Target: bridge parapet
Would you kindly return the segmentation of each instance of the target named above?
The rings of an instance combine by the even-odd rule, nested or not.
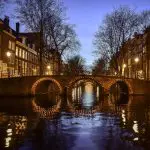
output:
[[[118,81],[122,81],[126,83],[128,87],[129,91],[129,94],[149,94],[150,88],[150,82],[148,81],[141,80],[135,79],[127,79],[119,78],[111,76],[94,76],[90,75],[76,76],[65,76],[61,75],[57,76],[39,76],[21,77],[0,79],[0,95],[9,96],[15,95],[18,96],[23,96],[34,95],[36,86],[41,82],[46,81],[51,81],[57,84],[62,94],[66,87],[69,87],[78,81],[83,80],[87,80],[95,82],[103,86],[105,91],[109,92],[110,87]]]

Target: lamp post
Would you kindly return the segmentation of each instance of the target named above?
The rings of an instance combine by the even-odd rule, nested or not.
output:
[[[6,52],[6,55],[8,59],[8,77],[10,77],[10,67],[9,69],[10,65],[9,67],[10,63],[11,52],[7,51],[9,52]]]
[[[139,61],[139,58],[137,56],[134,60],[136,64],[135,77],[136,79],[137,77],[137,65]]]

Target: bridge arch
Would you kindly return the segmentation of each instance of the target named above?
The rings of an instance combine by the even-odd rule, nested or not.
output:
[[[50,77],[43,77],[45,78],[41,78],[34,82],[32,86],[31,91],[32,95],[35,95],[36,93],[36,89],[38,85],[44,81],[50,81],[54,83],[58,86],[60,94],[62,94],[63,90],[61,84],[56,80]]]
[[[109,101],[111,104],[115,104],[119,105],[122,104],[128,104],[129,100],[129,94],[132,94],[132,88],[130,83],[124,80],[118,79],[115,81],[115,80],[110,84],[109,91]]]
[[[112,85],[113,85],[119,82],[122,82],[127,85],[128,89],[128,94],[133,94],[133,87],[132,87],[130,82],[126,80],[118,79],[114,79],[116,80],[111,80],[110,84],[109,85],[107,90],[109,91]]]
[[[81,80],[89,81],[94,83],[98,83],[97,84],[102,86],[103,87],[101,83],[96,79],[94,77],[80,76],[81,77],[76,77],[72,80],[71,80],[67,86],[68,91],[76,82],[77,82]]]

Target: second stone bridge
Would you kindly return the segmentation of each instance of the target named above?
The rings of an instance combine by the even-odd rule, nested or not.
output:
[[[60,94],[66,94],[70,93],[71,87],[75,85],[76,82],[81,81],[88,81],[96,83],[102,86],[105,94],[108,94],[111,86],[117,83],[127,86],[128,90],[128,94],[132,95],[133,94],[149,94],[150,88],[150,82],[148,81],[147,81],[136,79],[123,78],[111,76],[98,76],[88,75],[72,76],[57,75],[53,76],[32,76],[22,77],[10,78],[0,79],[0,95],[3,96],[26,96],[39,94],[36,92],[37,87],[41,86],[42,92],[47,90],[48,92],[48,83],[52,82],[56,84],[59,90]]]

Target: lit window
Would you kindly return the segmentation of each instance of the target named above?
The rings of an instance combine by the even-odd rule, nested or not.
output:
[[[9,40],[8,48],[11,49],[11,44],[13,43]]]
[[[143,49],[143,53],[146,53],[146,47],[144,45]]]
[[[18,47],[16,47],[16,56],[18,56]]]
[[[12,50],[15,50],[15,44],[16,43],[12,42]]]
[[[25,52],[26,51],[22,50],[22,58],[25,58]]]
[[[19,52],[19,57],[21,57],[22,49],[20,47]]]

